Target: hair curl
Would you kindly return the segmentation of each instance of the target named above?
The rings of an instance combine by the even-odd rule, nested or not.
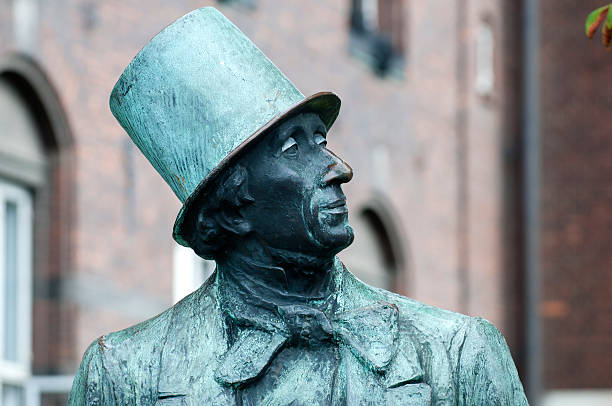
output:
[[[197,203],[200,207],[190,221],[192,222],[190,229],[189,244],[196,254],[205,259],[215,259],[226,249],[235,236],[232,232],[221,226],[219,219],[221,215],[236,215],[240,209],[254,202],[248,191],[248,172],[243,166],[237,165],[223,173],[211,188],[211,192],[204,195]]]

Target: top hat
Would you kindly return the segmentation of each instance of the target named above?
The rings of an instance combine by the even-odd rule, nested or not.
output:
[[[234,25],[213,7],[207,7],[190,12],[167,27],[157,35],[141,50],[124,71],[112,91],[110,98],[110,109],[116,118],[142,152],[172,189],[183,204],[174,224],[173,237],[180,245],[189,246],[187,235],[196,199],[205,198],[212,182],[227,166],[232,164],[246,146],[266,133],[274,125],[298,112],[307,111],[317,113],[329,130],[340,110],[340,99],[334,93],[324,92],[305,97],[255,45]]]

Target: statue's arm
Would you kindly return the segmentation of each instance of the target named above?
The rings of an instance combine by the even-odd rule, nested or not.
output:
[[[528,405],[516,368],[506,343],[500,332],[489,322],[480,318],[472,318],[464,330],[465,334],[460,344],[460,351],[458,363],[458,393],[459,405],[524,406]]]
[[[101,338],[90,345],[84,355],[77,374],[73,382],[72,388],[69,397],[68,406],[92,406],[96,405],[105,406],[113,404],[112,390],[104,363],[104,348]]]

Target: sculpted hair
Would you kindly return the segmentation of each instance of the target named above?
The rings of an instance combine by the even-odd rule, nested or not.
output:
[[[198,213],[192,220],[190,243],[191,248],[201,257],[208,259],[215,259],[227,248],[234,234],[222,226],[221,216],[228,215],[235,215],[241,208],[254,202],[253,198],[248,194],[248,172],[243,166],[237,165],[226,171],[212,187],[212,191],[200,202],[201,208]]]

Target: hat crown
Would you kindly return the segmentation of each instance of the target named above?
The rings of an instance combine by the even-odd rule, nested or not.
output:
[[[193,11],[171,24],[152,39],[138,54],[121,75],[111,94],[110,101],[111,111],[135,143],[183,203],[194,190],[197,185],[235,149],[252,134],[272,119],[303,99],[303,95],[257,47],[234,25],[214,8],[208,7]]]

